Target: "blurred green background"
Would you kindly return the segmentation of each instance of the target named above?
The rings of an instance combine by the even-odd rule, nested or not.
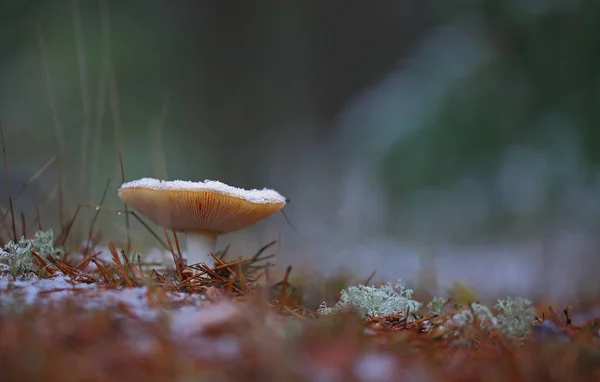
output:
[[[275,188],[292,201],[285,211],[298,230],[296,234],[279,214],[254,228],[222,237],[220,244],[232,243],[234,254],[250,254],[271,239],[279,239],[278,261],[333,272],[343,267],[366,276],[377,268],[380,277],[416,280],[420,264],[436,265],[440,289],[459,278],[490,294],[500,289],[518,293],[535,291],[567,298],[572,294],[598,290],[600,193],[600,2],[581,0],[504,0],[453,1],[423,0],[254,2],[186,0],[0,0],[0,119],[4,127],[13,193],[53,155],[59,155],[70,215],[78,203],[98,203],[108,178],[112,182],[105,205],[122,209],[116,191],[120,183],[118,152],[122,150],[127,181],[145,176],[192,180],[215,179],[243,188]],[[38,201],[44,225],[57,227],[57,177],[54,165],[43,173],[15,203],[32,224]],[[124,217],[103,212],[99,221],[104,239],[125,240]],[[133,239],[140,248],[155,245],[143,228],[133,220]],[[77,230],[85,237],[93,211],[84,211]]]

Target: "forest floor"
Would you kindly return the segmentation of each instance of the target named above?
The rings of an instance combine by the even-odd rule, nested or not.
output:
[[[146,264],[110,243],[107,248],[80,248],[77,256],[53,249],[53,235],[40,231],[32,238],[6,244],[0,255],[3,271],[0,277],[0,366],[3,381],[264,381],[547,381],[600,380],[600,322],[591,315],[577,325],[573,323],[572,308],[556,309],[521,298],[507,298],[490,307],[474,301],[462,303],[439,297],[423,302],[413,299],[417,294],[402,284],[369,286],[367,282],[312,281],[312,285],[292,285],[289,268],[280,279],[273,280],[269,268],[268,244],[256,255],[246,259],[227,260],[226,253],[214,255],[214,265],[185,266],[176,236],[169,243],[174,266],[168,269]],[[323,291],[322,298],[337,301],[332,307],[310,303],[303,296],[309,288]]]

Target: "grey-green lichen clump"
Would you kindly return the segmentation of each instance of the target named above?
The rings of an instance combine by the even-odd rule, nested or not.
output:
[[[497,318],[493,314],[491,310],[485,305],[478,303],[470,303],[470,309],[463,309],[452,315],[451,323],[459,327],[463,327],[469,324],[478,323],[481,329],[488,329],[497,326],[498,322]]]
[[[522,339],[528,335],[535,320],[535,310],[530,301],[521,297],[516,298],[508,297],[497,302],[492,309],[481,303],[470,303],[469,307],[463,306],[452,312],[444,312],[446,300],[440,297],[435,297],[426,307],[432,315],[446,317],[442,325],[436,328],[448,335],[454,335],[469,329],[475,322],[481,330],[500,330],[507,338]],[[394,288],[389,282],[379,287],[360,285],[348,287],[341,292],[340,299],[333,307],[329,307],[323,302],[318,310],[320,314],[327,315],[345,311],[354,311],[364,318],[375,316],[382,316],[400,313],[410,321],[414,320],[412,312],[416,314],[421,307],[421,303],[412,299],[413,289],[408,289],[400,281]],[[447,332],[446,328],[455,328]]]
[[[443,311],[446,301],[447,300],[441,297],[434,297],[427,305],[427,309],[431,312],[436,315],[443,315]]]
[[[13,276],[29,273],[35,271],[34,262],[32,251],[43,257],[50,255],[55,256],[62,251],[54,248],[53,230],[49,229],[48,230],[36,232],[32,239],[26,239],[23,237],[15,244],[12,240],[4,246],[0,252],[0,273],[7,273]]]
[[[467,327],[467,324],[472,324],[477,322],[480,328],[490,330],[495,329],[500,331],[505,337],[513,339],[519,339],[527,337],[535,320],[535,309],[532,305],[532,301],[518,297],[516,298],[508,297],[505,299],[498,300],[492,309],[480,303],[471,303],[469,309],[462,309],[458,312],[452,315],[450,320],[444,326],[453,326],[459,331]]]
[[[494,307],[498,321],[498,327],[507,337],[518,338],[528,335],[531,328],[531,325],[535,319],[535,309],[532,305],[532,301],[519,297],[514,299],[510,297],[503,300],[499,300]]]
[[[409,313],[418,311],[422,303],[412,300],[413,290],[408,289],[399,281],[394,288],[389,282],[380,287],[360,285],[348,287],[341,292],[340,300],[332,307],[329,307],[323,302],[318,310],[319,314],[332,314],[340,311],[349,310],[355,311],[363,318],[371,316],[383,316],[391,314],[401,313],[410,320]]]

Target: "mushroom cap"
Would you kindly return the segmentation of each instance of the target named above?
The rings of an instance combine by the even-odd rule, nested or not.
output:
[[[286,199],[276,191],[270,189],[256,190],[247,190],[230,186],[217,181],[207,180],[203,182],[177,181],[165,181],[149,178],[144,178],[135,181],[124,183],[118,191],[119,196],[123,202],[150,218],[154,223],[174,231],[207,231],[219,234],[231,232],[245,228],[281,210],[286,203]]]

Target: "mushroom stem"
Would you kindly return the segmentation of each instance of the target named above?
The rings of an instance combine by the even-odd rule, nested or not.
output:
[[[187,253],[187,264],[190,265],[202,262],[212,259],[209,253],[215,250],[218,234],[206,231],[186,231]]]

